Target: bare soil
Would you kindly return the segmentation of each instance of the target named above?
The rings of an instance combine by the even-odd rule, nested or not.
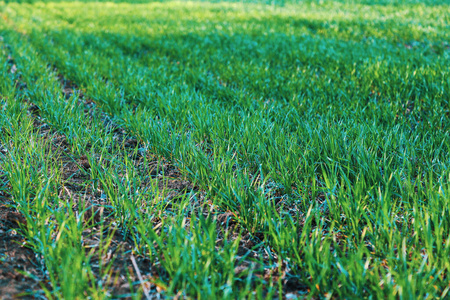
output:
[[[43,268],[35,253],[31,249],[27,248],[23,238],[19,233],[21,227],[26,226],[26,219],[12,207],[8,197],[4,194],[0,196],[0,299],[14,299],[18,298],[29,299],[36,299],[39,295],[41,288],[40,284],[45,284]]]

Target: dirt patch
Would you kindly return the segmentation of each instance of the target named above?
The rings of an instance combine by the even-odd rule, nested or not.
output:
[[[3,299],[21,298],[26,299],[34,299],[37,295],[41,294],[41,284],[45,284],[43,268],[33,251],[25,246],[24,239],[19,233],[21,227],[26,226],[26,221],[24,217],[13,208],[9,206],[11,204],[7,198],[0,196],[0,298]]]

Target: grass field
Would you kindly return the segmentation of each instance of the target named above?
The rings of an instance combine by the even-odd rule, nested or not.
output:
[[[250,3],[165,2],[149,3],[90,3],[72,2],[0,3],[0,293],[6,297],[78,299],[178,297],[196,299],[417,299],[445,299],[450,295],[450,6],[444,2],[397,1],[393,4],[370,4],[366,1],[309,2],[273,5]]]

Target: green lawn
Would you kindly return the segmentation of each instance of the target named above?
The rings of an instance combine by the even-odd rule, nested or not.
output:
[[[450,6],[402,1],[380,5],[359,4],[348,1],[309,2],[278,5],[243,3],[174,2],[141,3],[0,3],[0,197],[0,204],[20,212],[27,221],[20,224],[21,243],[35,251],[39,268],[33,278],[42,287],[25,293],[65,299],[141,298],[156,295],[206,299],[266,298],[309,299],[445,299],[450,293]]]

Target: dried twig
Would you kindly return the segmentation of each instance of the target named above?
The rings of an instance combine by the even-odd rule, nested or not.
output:
[[[141,284],[145,295],[148,300],[152,299],[151,298],[151,297],[148,290],[147,289],[144,284],[144,281],[141,274],[136,262],[135,258],[134,257],[132,253],[131,255],[131,259],[132,263],[137,275],[139,280]]]

